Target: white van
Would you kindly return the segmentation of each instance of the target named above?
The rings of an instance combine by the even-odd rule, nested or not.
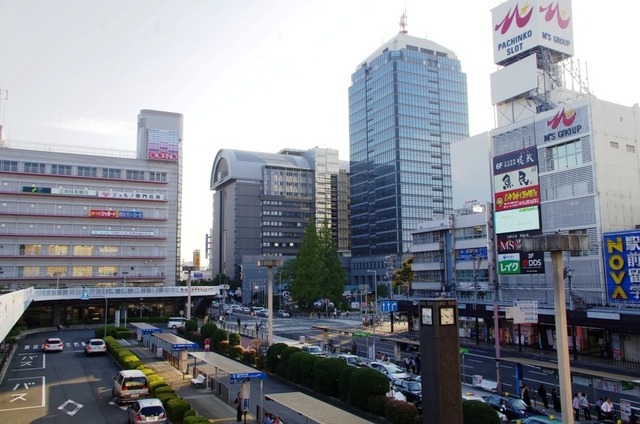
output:
[[[182,317],[171,317],[168,322],[167,327],[171,329],[175,329],[180,327],[184,327],[187,320],[186,318]]]
[[[139,399],[149,397],[149,390],[147,378],[143,372],[139,370],[123,370],[117,373],[113,378],[112,396],[116,399],[117,404],[132,402]]]

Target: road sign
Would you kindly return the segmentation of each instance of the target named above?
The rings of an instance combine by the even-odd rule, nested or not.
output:
[[[262,372],[252,372],[250,373],[234,373],[230,374],[230,383],[232,384],[238,382],[243,382],[246,380],[252,379],[253,378],[266,379],[266,374]]]
[[[288,291],[283,291],[282,293],[282,297],[286,299],[288,299],[290,296],[290,292]]]
[[[381,301],[380,304],[381,312],[395,312],[398,310],[397,301]]]
[[[534,324],[538,322],[538,301],[524,301],[520,300],[514,302],[514,306],[520,309],[520,310],[524,316],[523,321],[517,322],[514,318],[514,323],[532,323]]]

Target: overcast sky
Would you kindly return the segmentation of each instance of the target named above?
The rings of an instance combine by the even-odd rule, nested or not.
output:
[[[0,91],[0,121],[4,126],[4,140],[58,144],[135,149],[137,116],[141,108],[168,111],[184,114],[184,146],[183,257],[190,262],[193,249],[205,250],[204,241],[212,222],[210,174],[216,152],[224,148],[275,152],[285,147],[301,148],[326,147],[339,149],[341,159],[348,160],[348,88],[353,70],[383,42],[398,34],[400,17],[406,8],[409,35],[428,38],[456,52],[468,81],[471,135],[493,129],[493,108],[490,102],[489,75],[498,68],[492,64],[491,9],[502,3],[498,0],[427,1],[417,0],[0,0]],[[601,2],[573,1],[575,56],[583,66],[592,93],[602,99],[630,106],[640,101],[635,61],[637,47],[635,31],[640,10],[640,2],[620,0]]]

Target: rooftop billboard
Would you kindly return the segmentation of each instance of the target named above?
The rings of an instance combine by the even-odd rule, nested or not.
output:
[[[570,0],[510,0],[492,10],[492,20],[494,63],[500,65],[504,65],[515,60],[526,52],[537,47],[543,47],[561,54],[551,56],[557,60],[561,60],[562,55],[573,56],[574,52],[573,41],[573,26],[572,6]]]

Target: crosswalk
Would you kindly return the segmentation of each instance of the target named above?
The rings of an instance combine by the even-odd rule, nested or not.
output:
[[[85,345],[86,345],[86,342],[65,342],[64,345],[65,349],[82,350],[83,350]],[[42,350],[43,348],[43,344],[26,344],[23,346],[23,350],[28,351],[35,351]]]

